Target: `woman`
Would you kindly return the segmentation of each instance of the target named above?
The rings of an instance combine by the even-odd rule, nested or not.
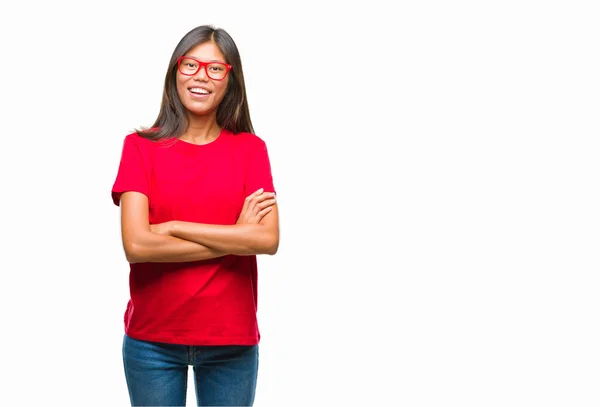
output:
[[[188,365],[194,366],[197,405],[253,405],[258,365],[258,345],[260,337],[256,316],[257,298],[257,254],[276,254],[279,242],[279,220],[267,148],[263,140],[254,134],[247,101],[241,61],[236,44],[226,31],[209,26],[199,26],[185,35],[174,50],[166,75],[161,110],[151,129],[141,129],[125,137],[119,169],[112,191],[113,202],[121,207],[121,228],[124,251],[130,266],[130,297],[125,314],[125,331],[123,353],[125,374],[132,405],[185,405]]]

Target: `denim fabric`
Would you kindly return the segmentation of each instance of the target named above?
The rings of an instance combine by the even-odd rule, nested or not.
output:
[[[186,406],[188,367],[193,365],[197,406],[252,406],[254,400],[258,367],[258,346],[195,346],[177,345],[137,340],[125,335],[123,343],[123,362],[130,400],[132,406]]]

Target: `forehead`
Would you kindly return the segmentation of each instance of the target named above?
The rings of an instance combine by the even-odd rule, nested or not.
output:
[[[224,56],[216,44],[212,42],[208,42],[197,45],[190,50],[184,55],[194,57],[203,61],[220,61],[225,62]]]

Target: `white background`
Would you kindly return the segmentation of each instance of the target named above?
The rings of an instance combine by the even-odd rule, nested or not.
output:
[[[262,336],[256,406],[335,406],[339,405],[450,406],[598,406],[600,402],[599,241],[599,14],[591,1],[516,1],[325,2],[270,3],[217,1],[161,2],[20,2],[18,6],[5,3],[0,11],[2,144],[0,148],[2,235],[2,400],[11,405],[128,405],[121,355],[124,309],[128,295],[128,267],[121,249],[118,208],[109,200],[124,136],[138,126],[152,124],[158,112],[165,70],[178,39],[197,25],[212,24],[227,29],[241,51],[254,129],[268,144],[280,206],[281,244],[276,257],[260,256],[259,319]]]

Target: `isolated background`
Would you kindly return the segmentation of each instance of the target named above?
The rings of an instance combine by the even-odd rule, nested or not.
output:
[[[124,136],[138,126],[152,124],[158,112],[165,70],[176,43],[191,28],[207,23],[228,29],[241,51],[254,129],[268,144],[280,206],[281,246],[276,257],[259,257],[259,319],[262,335],[256,406],[386,405],[419,406],[599,406],[600,356],[598,248],[599,238],[599,14],[592,1],[520,1],[318,2],[98,2],[34,1],[0,6],[2,127],[1,166],[2,283],[0,287],[4,384],[1,397],[13,405],[128,405],[121,358],[123,314],[128,295],[128,267],[121,249],[118,208],[109,200]]]

